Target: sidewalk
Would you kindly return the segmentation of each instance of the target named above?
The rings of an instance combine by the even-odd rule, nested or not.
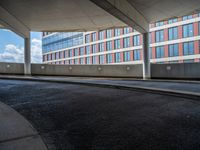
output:
[[[84,77],[73,77],[53,76],[14,76],[0,75],[0,79],[11,79],[37,81],[52,82],[63,83],[76,84],[80,84],[92,86],[105,87],[121,89],[136,90],[147,92],[151,92],[160,94],[164,94],[176,96],[181,97],[190,98],[199,100],[200,98],[200,82],[198,81],[193,81],[165,80],[142,80],[126,78],[104,78]]]
[[[27,120],[14,110],[10,107],[0,102],[0,150],[47,150],[47,149],[41,138],[38,134],[37,132]]]

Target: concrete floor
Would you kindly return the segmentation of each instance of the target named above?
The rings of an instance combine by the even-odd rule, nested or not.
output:
[[[138,92],[108,88],[93,87],[81,85],[76,85],[56,83],[9,80],[0,80],[0,100],[12,107],[29,120],[38,131],[47,145],[49,150],[131,150],[135,149],[140,150],[194,150],[200,148],[200,101],[175,97],[150,93]]]

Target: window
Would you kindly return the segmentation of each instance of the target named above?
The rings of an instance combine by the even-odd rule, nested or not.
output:
[[[59,58],[62,59],[63,58],[62,53],[63,52],[59,52]]]
[[[73,64],[74,61],[71,59],[70,61],[69,59],[69,64]]]
[[[99,43],[99,51],[102,52],[104,51],[104,43]]]
[[[104,38],[104,32],[106,31],[100,31],[99,34],[99,40],[103,40]]]
[[[135,46],[139,46],[140,44],[140,35],[135,35],[137,36],[133,36],[133,45]]]
[[[80,50],[80,55],[84,55],[84,47],[81,47]]]
[[[74,64],[79,64],[79,60],[77,59],[75,59],[74,62]]]
[[[161,22],[156,22],[156,27],[164,25],[164,21],[159,21]]]
[[[192,37],[193,35],[193,24],[186,24],[188,25],[184,25],[183,28],[183,36],[184,38],[188,37]]]
[[[111,38],[112,36],[112,30],[110,29],[111,30],[106,30],[106,36],[107,38]]]
[[[168,20],[168,24],[174,23],[178,21],[178,19],[177,18],[173,18]]]
[[[118,53],[115,53],[115,61],[116,63],[121,62],[121,57],[120,52],[116,52]]]
[[[104,64],[104,55],[100,55],[99,58],[99,62],[100,64]]]
[[[111,50],[112,50],[112,41],[108,41],[107,43],[106,41],[106,47],[108,51]]]
[[[94,33],[92,33],[92,42],[96,41],[96,32]]]
[[[89,55],[90,53],[90,46],[86,46],[86,54]]]
[[[194,53],[194,42],[185,42],[187,43],[183,43],[183,55],[193,55]]]
[[[92,53],[97,53],[97,51],[96,44],[92,45]]]
[[[178,39],[178,27],[172,27],[174,28],[169,28],[168,31],[169,36],[169,40],[173,40]]]
[[[183,16],[182,20],[183,18],[183,21],[194,18],[191,16],[193,15],[189,15],[187,16]]]
[[[56,59],[59,59],[59,52],[57,52],[56,55]]]
[[[107,63],[112,63],[112,54],[107,54]]]
[[[90,41],[90,34],[87,34],[85,37],[85,43],[89,43]]]
[[[120,49],[120,39],[116,39],[118,40],[114,40],[114,43],[115,49]]]
[[[69,50],[69,57],[73,57],[73,50],[71,50],[73,49]]]
[[[92,64],[97,64],[97,56],[93,56],[92,59]]]
[[[161,47],[156,47],[156,58],[163,58],[164,56],[164,46],[159,46]]]
[[[164,30],[159,30],[161,31],[156,31],[156,42],[163,42],[164,40]]]
[[[141,51],[142,50],[134,50],[134,60],[140,60],[140,57],[141,53],[140,55]]]
[[[80,58],[80,64],[84,64],[84,58]]]
[[[130,51],[126,51],[128,52],[124,52],[124,60],[125,62],[130,61],[130,57],[131,59],[130,55]]]
[[[121,30],[118,28],[114,30],[115,36],[117,36],[121,35]]]
[[[79,55],[78,48],[75,48],[74,50],[75,56],[78,56]]]
[[[130,33],[130,29],[131,28],[127,27],[125,28],[124,29],[124,34],[126,34]]]
[[[130,47],[130,37],[127,37],[123,39],[123,42],[124,48]]]
[[[86,57],[86,64],[90,64],[90,57]]]
[[[169,57],[179,56],[179,53],[178,44],[171,44],[173,45],[169,45]]]

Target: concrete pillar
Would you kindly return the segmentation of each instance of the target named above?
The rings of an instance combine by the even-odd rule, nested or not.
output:
[[[144,80],[149,79],[151,78],[151,74],[150,63],[149,48],[149,34],[147,33],[143,33],[143,78]]]
[[[27,39],[27,36],[24,40],[25,45],[24,48],[24,74],[27,75],[31,75],[31,52],[30,39],[30,35]]]

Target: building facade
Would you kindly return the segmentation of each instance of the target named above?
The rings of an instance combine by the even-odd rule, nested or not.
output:
[[[45,32],[43,34],[42,44],[43,54],[43,62],[49,64],[142,64],[142,35],[138,32],[129,27],[112,29],[100,31],[90,32],[56,33],[58,32],[53,33]],[[172,63],[195,62],[200,62],[200,14],[194,14],[190,15],[171,19],[150,24],[149,42],[150,46],[150,53],[151,63]]]

